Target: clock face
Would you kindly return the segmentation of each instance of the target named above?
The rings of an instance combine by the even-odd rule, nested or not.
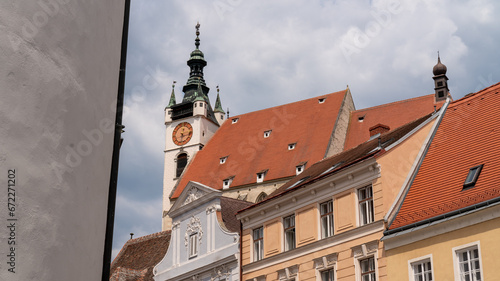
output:
[[[181,146],[189,142],[191,138],[193,133],[193,129],[191,125],[190,124],[186,122],[182,122],[175,127],[173,132],[172,135],[173,142],[177,145]]]

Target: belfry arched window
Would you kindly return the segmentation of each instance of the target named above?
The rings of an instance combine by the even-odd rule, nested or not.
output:
[[[180,177],[184,169],[187,164],[187,154],[185,153],[183,153],[178,155],[176,163],[177,163],[176,173],[176,177]]]

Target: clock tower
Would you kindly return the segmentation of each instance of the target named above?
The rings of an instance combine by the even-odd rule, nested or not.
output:
[[[201,150],[219,127],[225,120],[225,114],[221,107],[219,95],[217,95],[216,108],[213,110],[208,97],[209,89],[206,85],[203,74],[203,70],[207,63],[204,58],[204,54],[199,48],[200,43],[199,34],[200,23],[196,24],[195,50],[191,52],[190,59],[186,62],[190,69],[190,75],[182,90],[184,94],[182,102],[176,104],[175,93],[175,80],[172,86],[172,91],[169,103],[165,109],[166,138],[163,189],[163,209],[162,230],[166,230],[171,229],[171,220],[167,213],[173,203],[170,200],[170,196],[188,163],[192,160],[197,151]]]

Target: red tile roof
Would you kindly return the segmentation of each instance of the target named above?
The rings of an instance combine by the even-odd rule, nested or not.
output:
[[[435,103],[435,98],[433,94],[405,100],[368,108],[359,110],[352,111],[351,114],[344,150],[347,150],[356,146],[366,141],[370,138],[370,131],[369,129],[379,124],[387,126],[391,129],[394,129],[434,111],[434,105],[438,109],[442,106],[443,102]],[[359,122],[359,118],[363,118],[363,122]]]
[[[257,173],[264,170],[268,170],[264,181],[274,180],[294,176],[296,166],[302,162],[314,163],[320,160],[325,156],[341,105],[348,91],[346,90],[322,96],[301,101],[232,117],[223,124],[203,149],[199,151],[189,165],[171,197],[177,198],[189,181],[195,181],[216,189],[222,189],[223,180],[234,176],[231,187],[239,186],[256,183]],[[266,130],[273,130],[268,138],[263,138]],[[224,164],[220,164],[220,157],[229,156]],[[288,150],[288,144],[297,143],[293,150]],[[318,103],[320,98],[325,98],[324,103]],[[233,124],[232,120],[238,118],[238,122]]]
[[[120,251],[117,256],[111,264],[110,281],[153,281],[153,267],[161,261],[165,255],[169,247],[171,232],[168,230],[137,238],[128,240]]]
[[[450,104],[439,127],[419,170],[404,200],[398,213],[390,226],[391,230],[424,221],[492,199],[500,197],[500,126],[497,121],[500,114],[500,82],[472,95],[467,96]],[[470,168],[482,164],[484,165],[479,177],[474,187],[464,189],[463,185]]]

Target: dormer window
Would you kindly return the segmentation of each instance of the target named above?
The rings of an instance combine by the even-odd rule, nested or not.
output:
[[[319,98],[318,100],[318,104],[319,103],[321,104],[325,102],[326,98]]]
[[[363,122],[365,117],[365,115],[361,116],[358,116],[358,122]]]
[[[223,189],[228,189],[230,186],[233,180],[234,176],[232,176],[223,180]]]
[[[224,164],[226,161],[228,157],[229,156],[224,156],[226,157],[221,157],[220,160],[220,164]]]
[[[470,168],[469,172],[463,185],[464,188],[473,187],[476,183],[483,166],[483,164]]]
[[[269,131],[265,131],[264,134],[264,138],[268,138],[270,135],[272,131],[273,130],[267,130]]]
[[[232,120],[232,124],[234,124],[238,122],[239,118],[233,118]]]
[[[265,175],[266,175],[268,170],[264,170],[257,173],[257,183],[260,183],[264,181]]]
[[[292,150],[295,149],[296,145],[296,143],[290,143],[292,144],[288,144],[288,150]]]
[[[303,162],[299,163],[296,167],[296,175],[297,175],[301,173],[305,170],[306,162]]]

